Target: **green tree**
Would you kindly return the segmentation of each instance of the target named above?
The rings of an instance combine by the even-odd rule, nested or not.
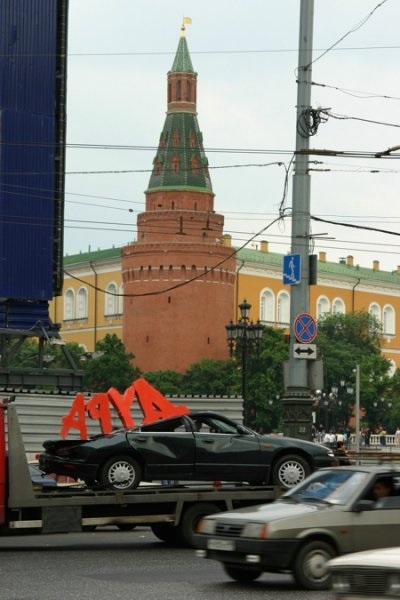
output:
[[[324,362],[325,394],[328,410],[337,417],[338,410],[336,405],[340,399],[342,403],[343,419],[346,425],[354,410],[355,374],[356,365],[360,364],[360,406],[365,414],[364,421],[372,428],[379,423],[378,407],[373,406],[375,401],[387,394],[390,389],[391,379],[389,375],[390,361],[381,354],[382,338],[382,328],[378,320],[372,315],[364,311],[345,314],[334,314],[326,315],[318,321],[318,335],[316,341],[319,353]],[[338,387],[338,399],[334,398],[331,393],[332,387]],[[352,386],[354,394],[347,394],[346,387],[349,382]],[[345,382],[346,386],[338,386],[341,382]],[[334,428],[338,423],[331,423]]]
[[[164,371],[158,371],[148,372],[144,374],[144,378],[156,389],[160,392],[165,395],[178,394],[182,394],[182,384],[183,374],[176,372],[172,370],[168,370]]]
[[[254,429],[264,432],[279,431],[281,427],[282,412],[280,399],[283,395],[284,388],[283,365],[288,357],[288,349],[283,330],[265,327],[258,350],[249,353],[247,364],[247,394],[246,403],[249,408],[247,423]]]
[[[228,361],[212,359],[205,359],[194,364],[185,372],[182,382],[182,393],[186,394],[223,395],[230,396],[240,394],[240,380],[235,363],[229,360]]]
[[[18,351],[13,355],[10,361],[10,366],[14,368],[37,368],[39,365],[39,344],[37,338],[29,338],[24,340],[22,344],[18,347]],[[44,356],[43,365],[50,369],[70,369],[71,367],[61,346],[57,345],[53,345],[46,342],[43,348],[43,354]],[[82,366],[81,359],[84,353],[84,349],[77,342],[69,342],[64,345],[79,370]],[[16,345],[16,342],[12,342],[11,347]]]
[[[103,339],[97,342],[95,351],[98,355],[94,358],[90,358],[84,363],[84,386],[86,391],[93,392],[107,391],[111,386],[122,392],[131,385],[134,380],[140,377],[141,373],[139,369],[134,367],[131,362],[134,358],[134,355],[126,352],[123,343],[116,334],[107,334]]]
[[[38,366],[38,344],[36,340],[29,338],[30,339],[25,339],[21,345],[20,344],[17,351],[16,348],[16,343],[13,339],[7,346],[7,353],[12,352],[14,347],[15,354],[11,354],[10,365],[13,368],[34,368]]]

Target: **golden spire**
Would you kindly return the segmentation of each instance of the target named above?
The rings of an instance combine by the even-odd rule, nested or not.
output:
[[[186,29],[185,25],[190,24],[192,24],[192,19],[189,17],[183,17],[183,19],[181,27],[181,37],[185,37],[186,33]]]

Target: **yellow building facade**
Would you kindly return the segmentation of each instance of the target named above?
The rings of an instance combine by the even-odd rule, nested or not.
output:
[[[97,341],[101,340],[108,333],[114,333],[123,339],[123,288],[121,272],[121,248],[112,248],[70,256],[64,258],[64,284],[63,295],[54,299],[50,308],[50,315],[53,321],[61,324],[61,336],[67,342],[75,342],[83,346],[85,351],[93,352]],[[381,271],[378,261],[374,260],[370,268],[358,265],[351,255],[337,262],[328,262],[326,252],[319,252],[317,266],[317,284],[310,287],[310,301],[309,312],[316,319],[330,313],[348,313],[364,310],[374,314],[382,324],[383,334],[383,353],[391,360],[394,368],[400,366],[400,267],[393,272]],[[259,320],[268,326],[290,329],[290,287],[282,283],[283,255],[270,252],[268,242],[264,241],[255,249],[241,249],[236,256],[236,277],[232,302],[232,319],[236,321],[239,317],[237,305],[245,298],[252,306],[250,316],[253,321]],[[221,359],[228,358],[228,347]],[[163,315],[154,315],[154,319],[161,319]],[[199,315],[199,327],[201,327],[201,315]],[[229,245],[229,237],[224,242]]]

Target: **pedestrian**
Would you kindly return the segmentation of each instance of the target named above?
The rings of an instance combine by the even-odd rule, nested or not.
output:
[[[400,446],[400,427],[398,426],[395,432],[395,444],[398,446]]]
[[[366,427],[364,431],[365,437],[365,446],[368,447],[370,446],[370,441],[371,431],[369,427]]]
[[[379,435],[380,437],[380,445],[382,446],[386,446],[386,436],[387,434],[386,430],[382,427],[380,427]]]

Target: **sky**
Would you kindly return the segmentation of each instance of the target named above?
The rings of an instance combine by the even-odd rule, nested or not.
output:
[[[290,168],[284,205],[289,215],[292,204],[292,159],[296,144],[296,114],[300,0],[201,0],[150,0],[70,0],[68,44],[66,201],[64,250],[67,255],[125,245],[136,239],[136,216],[144,210],[145,192],[167,108],[167,75],[176,53],[183,15],[193,19],[185,32],[194,69],[198,74],[197,110],[215,196],[214,209],[225,216],[225,233],[231,234],[233,246],[255,248],[261,240],[268,240],[270,252],[290,253],[291,231],[290,217],[273,224],[284,195],[286,170]],[[313,25],[312,108],[328,109],[329,116],[310,140],[310,148],[346,152],[338,156],[311,156],[311,216],[358,226],[353,228],[312,221],[314,252],[326,251],[327,260],[336,262],[351,254],[354,264],[369,268],[378,259],[381,270],[394,271],[400,263],[399,150],[387,158],[374,158],[375,154],[400,144],[400,43],[399,38],[400,0],[315,0]],[[383,229],[395,234],[372,232],[364,227]]]

